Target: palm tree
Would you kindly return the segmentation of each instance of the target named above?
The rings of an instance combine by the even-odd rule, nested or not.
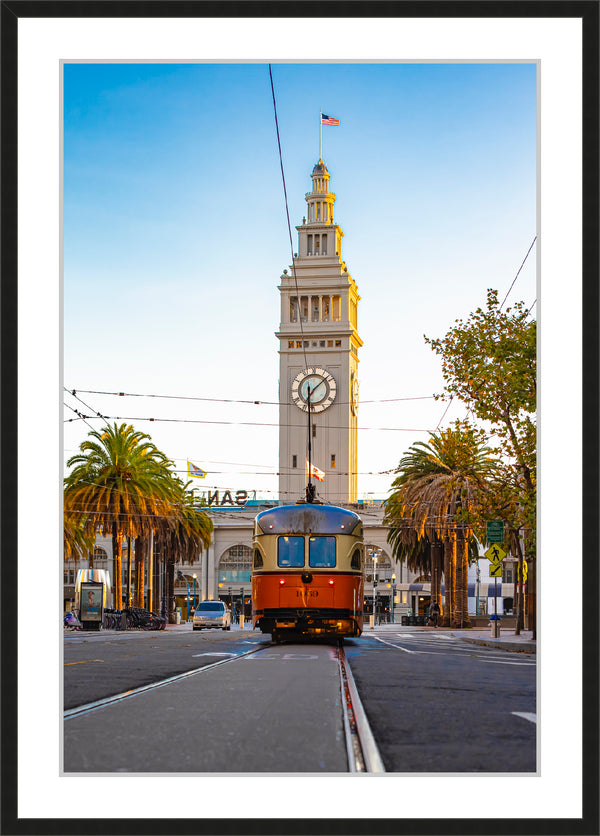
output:
[[[193,563],[201,552],[210,545],[213,523],[209,516],[194,506],[192,496],[188,491],[189,481],[185,486],[180,480],[176,480],[175,496],[172,515],[163,521],[159,529],[159,535],[160,547],[164,555],[166,574],[166,595],[168,602],[168,616],[172,619],[171,604],[173,599],[174,579],[174,567],[176,562]]]
[[[95,535],[86,524],[86,518],[65,510],[64,519],[64,556],[65,560],[78,560],[85,559],[90,552],[93,553]]]
[[[116,423],[98,431],[92,431],[80,446],[80,452],[70,458],[66,466],[74,468],[65,479],[65,515],[81,514],[86,517],[89,530],[112,536],[113,548],[113,570],[115,606],[120,608],[122,600],[122,576],[121,559],[123,537],[136,537],[149,531],[152,519],[157,516],[168,516],[171,511],[171,503],[175,493],[175,482],[169,469],[172,464],[163,453],[156,448],[147,434],[137,431],[130,425]]]
[[[393,492],[387,505],[384,523],[390,525],[388,540],[400,556],[406,548],[416,548],[420,543],[424,554],[426,544],[435,549],[442,543],[444,558],[445,601],[442,623],[456,627],[469,626],[467,579],[470,547],[474,545],[472,520],[479,503],[479,497],[486,489],[488,480],[497,471],[498,463],[484,441],[483,433],[458,420],[453,428],[430,434],[429,443],[416,442],[400,462],[397,471],[399,475],[392,484]],[[439,594],[432,586],[432,598]],[[436,574],[432,564],[432,575]]]

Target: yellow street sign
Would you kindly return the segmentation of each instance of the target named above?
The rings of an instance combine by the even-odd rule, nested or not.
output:
[[[489,568],[489,577],[502,577],[502,563],[492,563]]]
[[[487,557],[493,564],[500,563],[506,556],[506,552],[497,544],[492,544],[485,553],[485,557]]]

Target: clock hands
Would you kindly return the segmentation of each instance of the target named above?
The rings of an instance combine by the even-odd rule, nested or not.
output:
[[[315,391],[321,386],[325,383],[325,379],[321,379],[321,381],[316,385],[314,389],[311,390],[310,385],[309,383],[308,388],[307,386],[308,390],[309,400],[311,396],[314,396]]]

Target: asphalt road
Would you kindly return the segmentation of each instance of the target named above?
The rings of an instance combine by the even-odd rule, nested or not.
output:
[[[336,773],[349,771],[344,734],[339,671],[334,648],[327,646],[286,645],[268,648],[257,654],[242,656],[228,664],[206,667],[200,672],[67,719],[64,726],[64,773],[85,772],[274,773]],[[231,647],[235,642],[220,641],[220,645]]]
[[[68,709],[138,687],[213,663],[219,659],[247,652],[258,647],[270,645],[270,637],[259,633],[212,630],[192,631],[191,626],[188,631],[178,631],[76,632],[66,633],[64,647],[64,708]]]
[[[411,634],[404,633],[367,636],[346,643],[346,654],[386,770],[392,772],[431,773],[536,772],[536,664],[534,655],[510,653],[464,642],[445,633],[418,632]]]
[[[65,722],[65,770],[80,772],[347,772],[338,672],[332,644],[271,645],[268,637],[251,632],[190,631],[65,634],[64,671],[64,708],[69,709],[260,649],[261,653],[218,666],[176,682]],[[533,773],[536,768],[536,677],[535,656],[473,645],[442,632],[372,633],[345,642],[345,652],[386,771],[397,773]]]

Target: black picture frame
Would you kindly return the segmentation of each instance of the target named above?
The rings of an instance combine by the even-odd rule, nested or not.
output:
[[[1,830],[3,834],[174,834],[313,834],[512,834],[598,834],[598,701],[598,505],[598,383],[599,378],[598,307],[598,191],[598,82],[599,72],[598,47],[599,6],[595,0],[564,2],[560,0],[465,2],[353,2],[267,2],[152,0],[138,2],[61,0],[1,0],[2,169],[1,334],[2,402],[1,424],[2,504],[2,809]],[[19,819],[17,813],[17,649],[19,619],[31,617],[17,609],[17,490],[19,419],[16,406],[18,362],[16,354],[18,298],[17,227],[18,193],[17,165],[18,95],[17,54],[19,21],[29,18],[108,17],[117,19],[127,17],[298,17],[314,15],[317,4],[319,17],[581,17],[583,37],[583,270],[583,434],[584,440],[583,471],[584,504],[579,521],[578,509],[573,509],[574,523],[582,526],[585,578],[580,595],[585,619],[583,635],[583,814],[581,819],[435,819],[315,819],[310,817],[310,805],[303,799],[301,819],[173,819],[165,820],[97,818]],[[93,809],[105,808],[106,798]]]

